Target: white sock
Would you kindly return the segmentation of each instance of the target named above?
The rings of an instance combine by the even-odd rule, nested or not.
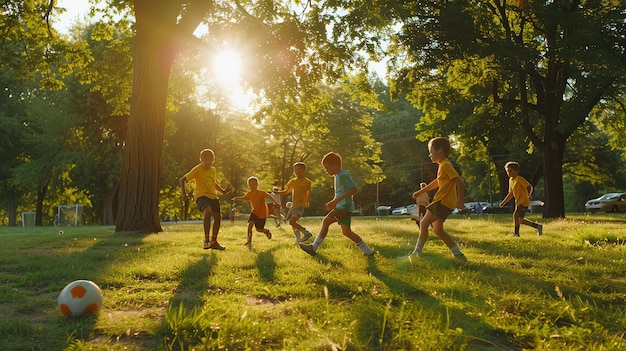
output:
[[[374,253],[372,249],[363,241],[360,242],[355,245],[366,255],[371,255]]]
[[[324,239],[323,237],[317,236],[314,241],[312,245],[315,251],[320,247]]]
[[[297,241],[299,241],[301,239],[300,232],[299,230],[294,230],[294,234]]]

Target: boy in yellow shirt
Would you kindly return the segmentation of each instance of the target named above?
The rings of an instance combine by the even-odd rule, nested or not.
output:
[[[304,212],[309,206],[309,200],[312,187],[312,183],[306,176],[306,164],[303,162],[296,162],[293,166],[293,170],[296,177],[289,180],[284,190],[277,190],[273,192],[279,195],[285,195],[292,191],[292,205],[287,214],[286,219],[292,227],[297,242],[304,242],[312,237],[312,233],[309,231],[298,222],[300,218],[304,216]]]
[[[513,236],[520,237],[519,233],[520,225],[523,224],[530,226],[536,229],[539,236],[543,235],[542,234],[543,225],[526,220],[524,217],[527,210],[530,205],[530,199],[533,189],[532,185],[524,178],[518,175],[520,170],[520,165],[516,162],[507,162],[505,165],[505,169],[509,178],[509,192],[499,205],[501,207],[505,206],[514,196],[515,200],[515,209],[513,214],[514,222],[514,231]]]
[[[186,187],[186,183],[193,180],[195,183],[194,198],[199,209],[203,214],[203,218],[204,234],[205,238],[203,248],[210,249],[224,250],[225,248],[218,243],[217,239],[221,223],[220,201],[217,195],[217,190],[224,194],[230,192],[231,188],[230,183],[226,188],[222,188],[216,181],[216,169],[213,165],[215,161],[215,153],[210,149],[203,149],[200,154],[200,164],[195,166],[179,180],[182,196],[185,201],[189,199]],[[215,218],[211,233],[211,217]]]
[[[443,226],[445,220],[448,216],[455,208],[464,209],[464,184],[460,177],[448,158],[452,147],[447,139],[439,137],[431,139],[428,144],[429,156],[433,162],[438,164],[437,178],[413,194],[413,199],[419,198],[422,194],[434,189],[438,189],[431,202],[427,207],[426,213],[420,222],[420,233],[415,248],[411,254],[417,256],[421,253],[425,244],[428,239],[428,231],[431,224],[435,233],[448,247],[456,259],[465,265],[467,263],[467,259],[451,236],[445,230]]]

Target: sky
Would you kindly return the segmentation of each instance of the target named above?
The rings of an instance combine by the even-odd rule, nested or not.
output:
[[[67,11],[58,17],[55,21],[53,25],[57,30],[65,34],[68,34],[70,27],[77,21],[85,21],[91,5],[88,0],[57,0],[57,6],[65,8]]]

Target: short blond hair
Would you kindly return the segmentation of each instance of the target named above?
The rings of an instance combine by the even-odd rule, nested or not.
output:
[[[520,171],[521,168],[518,162],[510,161],[506,163],[504,167],[506,169],[510,169],[508,168],[518,171]]]

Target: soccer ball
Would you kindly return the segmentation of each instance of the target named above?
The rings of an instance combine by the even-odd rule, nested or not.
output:
[[[58,234],[60,235],[64,234],[64,231],[63,230],[59,230]]]
[[[58,307],[65,316],[79,316],[88,313],[94,313],[99,311],[102,306],[103,298],[101,290],[96,284],[91,281],[85,280],[76,280],[65,286],[58,298]]]
[[[287,202],[285,206],[289,209],[293,207],[293,203],[290,201],[288,202]]]

